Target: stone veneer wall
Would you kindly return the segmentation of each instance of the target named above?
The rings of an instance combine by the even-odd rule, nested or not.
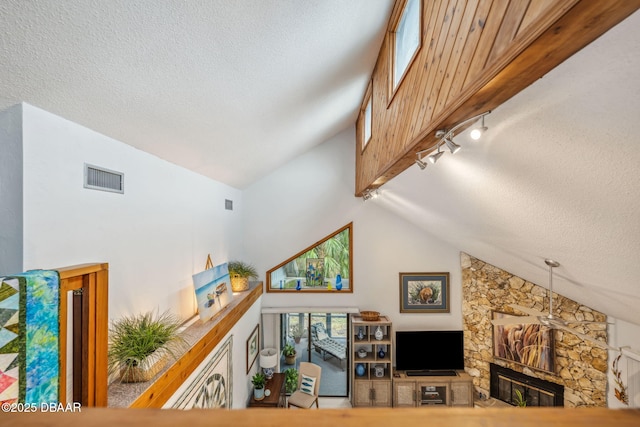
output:
[[[564,407],[595,406],[606,407],[608,356],[608,352],[603,348],[589,344],[572,334],[558,330],[554,330],[555,350],[555,375],[532,369],[525,366],[493,357],[493,330],[491,322],[492,310],[514,313],[507,305],[516,304],[548,312],[548,288],[541,287],[461,252],[463,303],[463,316],[465,347],[465,368],[473,377],[475,388],[489,396],[490,381],[489,363],[492,362],[531,376],[541,378],[565,386]],[[566,320],[585,320],[606,321],[606,315],[554,293],[554,314]],[[606,324],[582,325],[581,332],[607,341]]]

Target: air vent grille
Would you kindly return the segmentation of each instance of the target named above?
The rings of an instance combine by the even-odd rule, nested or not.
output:
[[[124,173],[114,171],[88,164],[85,164],[84,171],[84,187],[90,189],[113,192],[120,193],[124,193]]]

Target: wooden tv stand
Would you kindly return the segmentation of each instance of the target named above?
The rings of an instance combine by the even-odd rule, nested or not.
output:
[[[471,376],[463,371],[456,371],[456,376],[407,376],[405,372],[401,371],[396,371],[393,378],[393,407],[402,407],[432,406],[449,407],[473,407],[473,384]]]

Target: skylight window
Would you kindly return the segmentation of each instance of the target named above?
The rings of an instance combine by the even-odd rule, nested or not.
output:
[[[372,100],[370,95],[365,108],[364,114],[364,118],[363,141],[363,150],[370,140],[372,135]]]
[[[398,23],[393,32],[393,61],[392,72],[393,90],[395,91],[420,46],[421,32],[421,0],[407,0]]]

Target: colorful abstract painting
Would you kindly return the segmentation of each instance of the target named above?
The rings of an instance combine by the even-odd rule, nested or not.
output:
[[[230,278],[228,268],[228,263],[224,263],[192,276],[194,288],[196,296],[198,311],[201,320],[206,321],[210,319],[223,308],[230,303],[233,297],[230,285]]]
[[[514,323],[507,325],[493,325],[493,339],[494,357],[514,362],[534,368],[549,372],[554,373],[554,349],[553,330],[546,326],[535,324],[521,324],[516,322],[518,317],[501,312],[493,311],[493,319],[514,318]]]
[[[59,277],[56,271],[34,270],[11,277],[0,278],[0,403],[58,403],[59,383]]]

